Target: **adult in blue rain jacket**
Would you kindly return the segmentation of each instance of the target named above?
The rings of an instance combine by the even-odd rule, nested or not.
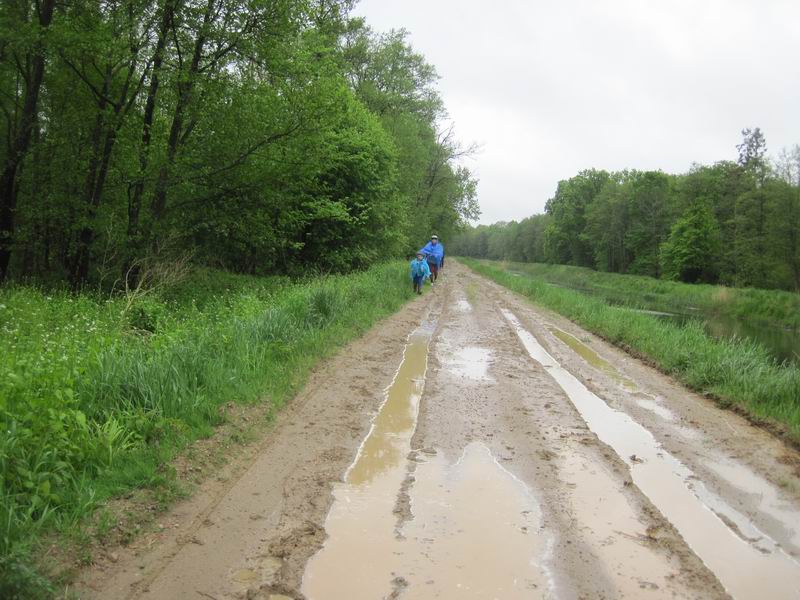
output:
[[[438,277],[439,271],[443,265],[445,252],[444,253],[444,248],[437,235],[433,235],[428,243],[420,250],[427,260],[431,273],[431,281],[435,282]]]
[[[425,279],[429,278],[431,276],[431,272],[424,255],[420,250],[417,254],[415,259],[410,262],[411,277],[413,284],[414,293],[421,294]]]

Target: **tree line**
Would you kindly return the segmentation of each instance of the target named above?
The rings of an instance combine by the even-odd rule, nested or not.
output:
[[[11,278],[69,282],[73,287],[135,278],[145,261],[190,254],[196,262],[249,273],[296,273],[302,270],[344,271],[402,253],[431,231],[450,233],[477,216],[476,179],[457,160],[472,149],[457,143],[436,87],[436,69],[411,47],[403,30],[379,34],[351,13],[353,0],[67,0],[9,0],[0,7],[0,104],[5,142],[0,150],[0,281]]]
[[[696,165],[686,174],[674,175],[656,171],[629,170],[618,172],[590,169],[559,182],[555,193],[546,203],[545,212],[525,219],[466,228],[450,245],[450,252],[474,257],[523,262],[544,262],[588,267],[608,272],[637,274],[689,282],[705,282],[800,291],[800,146],[783,150],[774,160],[768,157],[764,134],[757,128],[744,130],[736,161],[721,161],[711,165]]]

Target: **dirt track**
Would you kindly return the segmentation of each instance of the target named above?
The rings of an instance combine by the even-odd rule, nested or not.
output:
[[[392,598],[635,598],[800,597],[800,457],[766,433],[694,394],[560,317],[536,308],[452,262],[443,280],[399,314],[387,320],[318,369],[305,391],[282,412],[266,440],[162,519],[169,526],[88,571],[81,580],[84,598],[307,598],[317,600]]]

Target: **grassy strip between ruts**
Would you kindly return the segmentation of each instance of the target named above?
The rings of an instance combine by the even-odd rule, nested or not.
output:
[[[746,340],[716,340],[708,335],[700,324],[694,322],[678,325],[624,308],[609,305],[601,300],[569,289],[554,287],[533,277],[519,276],[472,259],[460,258],[462,262],[478,273],[487,277],[543,306],[561,314],[588,330],[625,349],[650,361],[662,371],[675,377],[693,390],[713,396],[722,406],[740,409],[756,420],[778,423],[794,444],[800,443],[800,368],[778,364],[762,346]]]
[[[164,465],[193,440],[209,435],[223,419],[221,405],[229,402],[282,404],[301,387],[314,364],[411,299],[405,263],[388,263],[353,275],[322,278],[294,285],[284,280],[233,277],[208,271],[178,287],[129,302],[123,298],[108,300],[64,293],[47,294],[29,287],[0,288],[0,413],[2,429],[0,441],[0,598],[47,597],[51,584],[37,572],[31,557],[43,535],[70,535],[103,501],[132,489],[164,485]],[[227,290],[212,281],[224,277]]]

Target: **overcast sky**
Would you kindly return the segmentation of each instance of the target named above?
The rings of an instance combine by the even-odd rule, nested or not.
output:
[[[438,69],[440,90],[461,141],[481,143],[483,149],[468,165],[478,174],[482,222],[519,219],[541,211],[559,181],[589,167],[616,170],[630,168],[685,172],[693,162],[706,163],[735,158],[742,127],[762,127],[770,154],[800,142],[800,0],[412,0],[361,0],[355,11],[379,32],[399,27],[409,30],[411,43]]]

